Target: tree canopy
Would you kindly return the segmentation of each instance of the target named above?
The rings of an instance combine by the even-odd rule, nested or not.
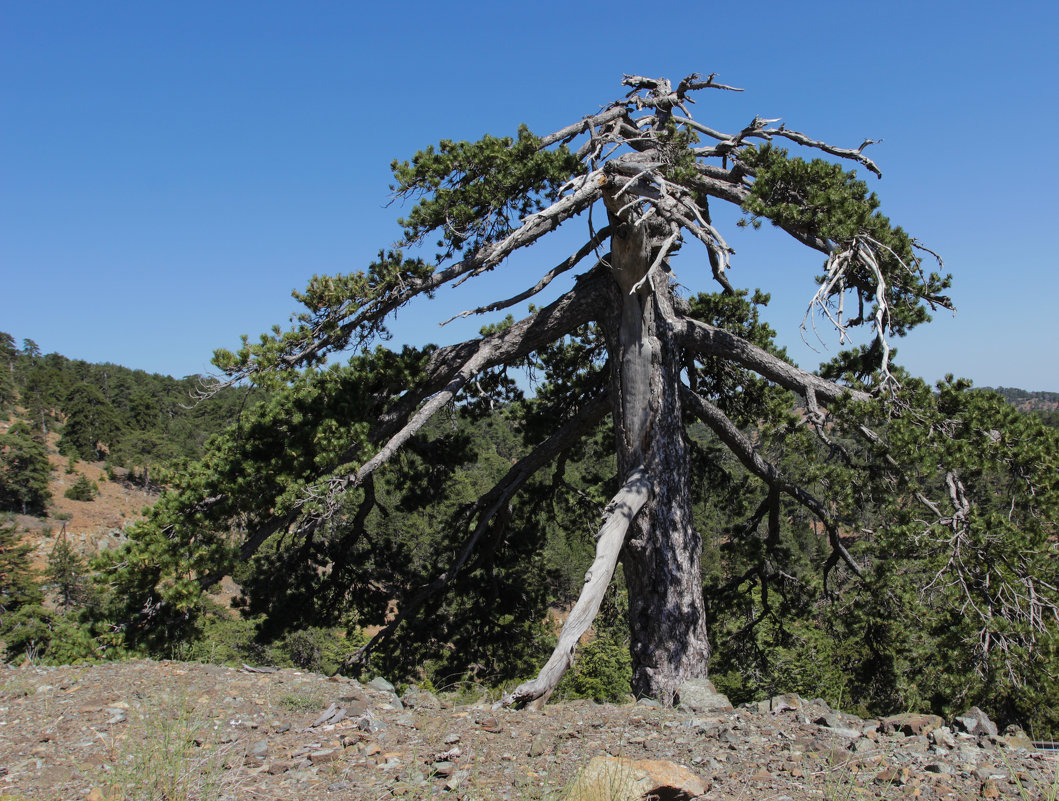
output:
[[[840,148],[760,117],[734,133],[721,132],[690,116],[695,93],[739,90],[693,74],[679,82],[626,75],[626,96],[551,134],[440,143],[393,165],[395,197],[412,201],[398,242],[364,270],[315,278],[296,297],[305,306],[292,325],[214,355],[226,385],[253,381],[270,393],[177,482],[114,560],[109,579],[119,591],[130,638],[185,624],[202,590],[229,573],[241,576],[253,607],[275,618],[312,613],[339,618],[345,609],[382,629],[357,652],[361,660],[417,617],[436,620],[433,634],[474,664],[474,635],[458,641],[429,601],[458,585],[478,613],[478,637],[499,626],[531,638],[515,617],[537,593],[543,532],[592,519],[595,535],[582,587],[546,666],[507,695],[507,703],[540,704],[552,693],[599,609],[620,561],[626,589],[633,692],[673,703],[684,680],[707,675],[711,652],[707,620],[747,646],[741,656],[725,645],[727,663],[747,665],[782,625],[783,608],[857,586],[858,612],[831,625],[880,627],[879,609],[926,608],[936,632],[948,627],[952,659],[969,659],[982,682],[1024,688],[1056,667],[1056,439],[1042,425],[953,380],[932,389],[894,365],[891,342],[950,304],[948,276],[928,268],[935,256],[881,213],[879,200],[849,166],[882,175],[864,148]],[[736,205],[748,226],[769,222],[821,256],[819,274],[807,277],[809,315],[834,327],[841,343],[861,327],[870,343],[842,353],[815,373],[794,366],[756,315],[768,295],[735,288],[728,272],[735,255],[712,220],[711,203]],[[489,314],[559,295],[523,317],[490,323],[478,337],[454,345],[384,348],[394,313],[413,299],[501,268],[561,226],[584,228],[583,245],[524,281],[526,289],[464,313]],[[444,427],[445,414],[472,420],[495,418],[522,439],[489,471],[466,473],[475,443]],[[688,297],[678,284],[677,267],[712,275],[719,292]],[[817,568],[819,587],[791,566],[801,558]],[[523,369],[535,377],[535,394],[526,398],[518,377]],[[720,563],[703,565],[703,541]],[[850,672],[873,670],[865,657]]]

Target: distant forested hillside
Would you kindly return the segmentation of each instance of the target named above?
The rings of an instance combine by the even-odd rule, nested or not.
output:
[[[147,477],[152,468],[168,466],[180,460],[199,458],[207,438],[228,426],[246,400],[246,390],[230,389],[205,402],[195,403],[199,377],[177,379],[111,364],[93,364],[55,354],[42,354],[33,340],[25,339],[19,348],[11,335],[0,331],[0,420],[9,423],[0,437],[0,511],[42,513],[46,500],[41,489],[47,482],[46,436],[57,433],[59,451],[66,456],[87,461],[104,461]]]
[[[1028,391],[1016,388],[999,387],[993,388],[985,388],[994,391],[1022,412],[1032,413],[1040,417],[1050,427],[1059,428],[1059,392],[1035,391]]]

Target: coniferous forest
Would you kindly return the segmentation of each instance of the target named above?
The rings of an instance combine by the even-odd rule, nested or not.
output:
[[[440,688],[460,684],[506,688],[531,675],[556,641],[556,625],[580,589],[615,468],[605,427],[532,481],[512,511],[507,536],[497,538],[453,575],[438,574],[439,557],[460,549],[460,524],[477,499],[509,471],[552,424],[544,412],[553,386],[540,382],[527,392],[509,386],[505,399],[463,397],[422,431],[373,487],[377,501],[366,516],[355,505],[336,517],[344,523],[300,545],[304,552],[293,562],[283,541],[267,544],[247,560],[213,541],[206,556],[125,548],[102,553],[78,552],[53,524],[44,545],[26,536],[25,516],[50,520],[49,455],[102,464],[118,480],[181,488],[193,483],[211,437],[214,453],[246,444],[280,449],[253,427],[274,425],[298,403],[277,393],[232,387],[196,401],[200,382],[66,359],[0,333],[0,533],[0,635],[8,660],[65,663],[145,655],[220,662],[292,665],[328,672],[375,673]],[[748,472],[701,422],[688,429],[694,469],[696,527],[704,533],[703,584],[714,648],[709,675],[737,703],[794,691],[864,715],[914,709],[947,713],[977,703],[998,721],[1019,723],[1042,738],[1059,734],[1059,642],[1055,619],[1002,621],[992,630],[967,611],[976,590],[939,577],[952,551],[915,536],[915,518],[850,539],[853,556],[872,550],[871,569],[862,577],[826,571],[829,552],[815,522],[794,503],[780,507],[781,540],[750,526],[764,499]],[[1053,393],[973,390],[952,382],[933,390],[941,403],[956,406],[1030,449],[1025,457],[1055,467],[1058,451]],[[621,701],[631,692],[626,598],[620,581],[609,588],[593,631],[558,689],[558,697]],[[1056,517],[1042,521],[1046,545],[1021,542],[1019,532],[1001,524],[1010,510],[997,506],[997,538],[966,558],[996,561],[984,569],[1003,570],[1004,561],[1034,558],[1044,582],[1057,582]],[[172,511],[172,491],[124,534],[132,544],[165,524]],[[1011,478],[967,452],[964,479],[996,486],[999,500]],[[828,483],[843,479],[816,466],[808,446],[803,457],[788,455],[783,467]],[[194,557],[225,567],[238,592],[224,594],[220,576],[181,571]],[[136,606],[146,581],[167,585],[167,605],[151,610]],[[531,366],[543,373],[569,355],[552,349]],[[767,449],[769,430],[750,418],[742,426]],[[738,312],[767,335],[746,299]],[[311,455],[312,442],[283,444]],[[789,425],[805,412],[791,401]],[[391,629],[365,656],[363,646]],[[48,555],[32,565],[33,546]],[[996,644],[983,653],[985,636]]]

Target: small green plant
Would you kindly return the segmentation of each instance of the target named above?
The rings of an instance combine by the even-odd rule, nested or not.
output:
[[[93,500],[99,493],[98,485],[93,481],[89,480],[84,474],[79,474],[78,478],[71,487],[64,492],[64,497],[72,500],[85,502]]]
[[[200,732],[205,728],[205,718],[200,720],[194,708],[186,699],[144,704],[145,712],[131,724],[130,736],[120,741],[111,757],[112,771],[95,777],[95,783],[109,801],[217,801],[228,796],[237,778],[236,771],[225,771],[225,763],[235,745],[203,748]]]
[[[296,691],[296,692],[286,694],[280,697],[277,702],[279,706],[294,712],[302,712],[317,711],[323,708],[325,699],[319,692]]]

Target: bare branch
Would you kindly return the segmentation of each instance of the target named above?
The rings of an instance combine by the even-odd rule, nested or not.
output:
[[[588,208],[599,196],[603,177],[601,171],[594,171],[582,177],[574,191],[560,199],[547,208],[526,218],[521,226],[500,241],[475,250],[453,265],[419,280],[408,280],[398,289],[370,299],[355,299],[334,310],[302,333],[303,345],[277,359],[281,368],[293,368],[335,347],[343,347],[358,328],[378,324],[388,315],[416,296],[434,291],[449,282],[479,274],[493,268],[515,251],[527,246],[559,227],[561,223]],[[231,385],[260,370],[253,365],[232,375],[221,385]]]
[[[795,367],[761,348],[725,330],[691,318],[681,317],[671,322],[680,330],[684,346],[702,355],[718,356],[732,360],[783,387],[796,392],[803,396],[811,389],[819,400],[826,402],[835,401],[847,394],[857,401],[869,400],[871,396],[864,392],[839,385]]]
[[[309,491],[300,504],[325,499],[323,517],[331,516],[337,508],[336,498],[343,492],[357,486],[369,475],[384,464],[473,378],[484,370],[523,358],[535,350],[561,337],[593,319],[604,288],[602,277],[580,281],[572,290],[551,304],[503,331],[436,351],[427,370],[427,375],[434,377],[408,393],[400,405],[410,414],[406,421],[380,448],[376,454],[352,473],[330,477],[321,488]],[[414,413],[410,410],[424,401]]]
[[[763,480],[771,488],[778,489],[812,512],[825,526],[832,549],[832,555],[836,558],[840,557],[859,578],[863,578],[863,572],[841,542],[837,522],[820,501],[805,490],[782,475],[773,465],[762,458],[748,438],[715,406],[682,384],[681,389],[681,401],[702,420],[749,470]]]
[[[502,699],[503,706],[531,704],[535,707],[543,706],[554,690],[563,674],[572,662],[578,642],[595,618],[614,571],[627,532],[634,518],[649,498],[650,484],[642,465],[631,471],[624,484],[608,506],[604,522],[597,536],[596,556],[585,576],[585,583],[578,600],[569,614],[552,655],[535,679],[522,684]]]
[[[532,287],[512,297],[502,301],[498,301],[476,309],[464,311],[445,321],[441,325],[446,325],[454,320],[508,308],[520,302],[541,292],[557,276],[573,268],[583,259],[609,237],[610,229],[608,226],[593,234],[592,238],[576,252],[550,270]]]
[[[772,129],[764,129],[761,133],[765,136],[776,136],[787,139],[801,145],[817,149],[832,155],[859,162],[878,177],[882,177],[881,171],[874,162],[862,153],[863,148],[882,140],[867,139],[856,149],[848,149],[835,147],[824,142],[812,139],[801,133],[789,130],[782,125],[778,128]]]
[[[618,105],[609,108],[597,114],[586,117],[580,121],[541,138],[541,149],[545,148],[560,142],[568,142],[579,135],[592,132],[594,129],[615,121],[627,115],[626,107]]]

